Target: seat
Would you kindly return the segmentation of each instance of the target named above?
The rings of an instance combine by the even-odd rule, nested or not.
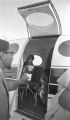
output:
[[[35,100],[35,107],[37,103],[37,96],[39,95],[39,91],[41,86],[41,81],[40,81],[42,73],[42,68],[38,67],[35,67],[32,75],[31,82],[30,80],[27,84],[27,87],[26,92],[29,88],[29,90],[32,94]]]
[[[29,82],[28,80],[26,85],[20,85],[19,87],[20,91],[19,89],[19,95],[21,99],[22,100],[23,100],[24,94],[25,93],[26,97],[28,93],[28,89],[30,91],[33,96],[33,97],[35,100],[35,107],[37,103],[37,97],[39,94],[39,92],[41,85],[40,79],[42,74],[42,68],[38,67],[34,67],[34,69],[32,74],[31,81],[29,78]],[[23,89],[23,90],[22,91],[22,89]]]
[[[25,85],[19,85],[19,89],[18,92],[19,97],[21,100],[22,101],[23,101],[24,95],[24,93],[26,97],[28,94],[28,89],[30,91],[33,96],[33,97],[35,100],[35,105],[36,107],[37,100],[38,90],[37,86],[30,82],[26,82],[28,83]]]
[[[37,105],[37,101],[38,97],[39,96],[44,104],[48,102],[46,102],[47,98],[46,99],[47,95],[48,92],[47,91],[48,86],[47,88],[47,82],[42,79],[47,79],[43,77],[46,77],[42,75],[44,75],[43,72],[43,68],[41,67],[36,66],[34,69],[33,73],[32,74],[31,80],[28,81],[26,85],[20,86],[20,88],[24,90],[21,91],[20,89],[19,95],[21,98],[21,100],[23,100],[24,94],[24,92],[27,97],[28,93],[28,89],[30,91],[33,96],[33,97],[35,101],[34,105],[36,106]],[[46,89],[46,93],[45,91]]]

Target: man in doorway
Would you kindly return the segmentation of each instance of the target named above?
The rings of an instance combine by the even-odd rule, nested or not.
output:
[[[21,84],[26,84],[27,80],[27,77],[23,75],[20,80],[9,80],[5,79],[3,72],[3,69],[11,69],[11,64],[13,57],[13,56],[15,53],[16,52],[12,49],[10,49],[11,46],[8,41],[7,41],[0,39],[0,120],[9,120],[10,117],[9,112],[9,98],[8,93],[9,91],[17,89],[18,85]]]

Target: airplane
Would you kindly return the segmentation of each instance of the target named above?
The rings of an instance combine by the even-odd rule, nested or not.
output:
[[[39,0],[37,1],[24,1],[18,2],[16,6],[18,6],[16,14],[18,14],[19,19],[26,23],[23,24],[25,25],[24,27],[26,31],[27,37],[20,37],[10,40],[8,36],[8,32],[7,34],[6,32],[8,40],[11,43],[17,43],[15,44],[19,45],[19,49],[17,53],[14,56],[12,63],[12,67],[10,71],[4,71],[4,73],[6,77],[6,79],[12,78],[13,80],[17,80],[20,78],[24,63],[28,55],[33,54],[35,59],[34,60],[33,62],[35,67],[39,70],[37,76],[39,73],[39,71],[45,71],[45,73],[49,80],[48,86],[47,109],[46,107],[47,111],[50,107],[50,105],[51,101],[57,92],[58,88],[58,84],[57,81],[67,69],[70,69],[70,44],[69,25],[70,25],[69,20],[69,10],[70,2],[69,0],[65,1],[61,0],[58,1],[54,0]],[[36,115],[38,111],[37,110],[35,114],[32,110],[30,113],[30,107],[26,110],[28,111],[22,109],[22,103],[20,100],[20,97],[18,93],[22,91],[21,90],[20,88],[17,90],[13,91],[9,93],[10,108],[10,114],[13,115],[15,115],[10,119],[12,120],[17,118],[17,120],[21,119],[30,120],[36,119],[37,120],[43,120],[44,118],[44,114],[40,113],[39,116]],[[17,108],[20,114],[16,113],[13,111],[17,110]],[[35,106],[34,104],[34,109],[36,109],[37,105]],[[12,76],[9,75],[9,73],[12,73]],[[28,118],[27,118],[25,114],[29,115],[28,116]],[[24,113],[24,115],[20,115],[23,113]],[[20,105],[19,102],[19,100],[20,101]],[[23,100],[24,102],[24,97]],[[24,109],[24,104],[23,107]],[[25,27],[26,25],[26,29]]]

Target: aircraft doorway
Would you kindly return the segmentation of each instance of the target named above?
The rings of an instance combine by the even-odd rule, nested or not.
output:
[[[31,83],[28,89],[24,88],[26,87],[22,85],[20,87],[19,85],[18,94],[18,111],[22,114],[27,114],[25,115],[30,117],[31,118],[35,118],[33,119],[39,120],[43,119],[45,114],[47,111],[47,101],[48,89],[45,89],[48,88],[48,81],[44,81],[45,83],[44,82],[45,86],[43,87],[45,87],[44,91],[43,91],[44,93],[43,92],[41,96],[41,92],[43,89],[42,90],[41,79],[43,72],[43,68],[41,67],[36,66],[33,73],[31,81]]]

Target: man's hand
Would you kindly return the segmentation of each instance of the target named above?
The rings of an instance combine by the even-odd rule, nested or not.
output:
[[[5,79],[3,77],[3,80],[8,92],[14,90],[16,90],[17,89],[19,85],[24,85],[28,82],[28,78],[25,74],[18,80]]]
[[[20,78],[19,83],[20,84],[26,84],[28,82],[29,76],[28,78],[26,74],[22,74],[24,75]]]

